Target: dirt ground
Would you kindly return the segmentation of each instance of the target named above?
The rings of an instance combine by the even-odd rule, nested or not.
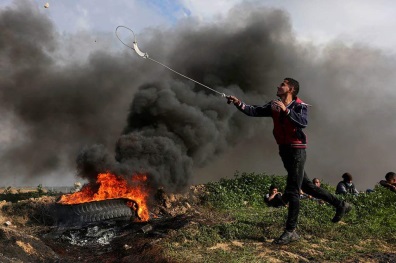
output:
[[[54,209],[56,197],[49,197],[33,198],[15,203],[0,201],[0,262],[57,262],[61,263],[76,262],[173,262],[162,257],[159,244],[169,231],[176,230],[183,227],[193,219],[194,209],[189,203],[198,202],[197,188],[194,189],[185,195],[167,195],[162,191],[158,191],[156,198],[157,205],[153,207],[151,213],[153,217],[149,222],[134,222],[130,221],[97,223],[77,229],[76,227],[70,228],[58,228],[54,221]],[[22,191],[30,191],[28,188]]]
[[[202,186],[196,186],[191,188],[189,192],[183,195],[168,195],[161,191],[156,195],[157,205],[152,208],[152,219],[148,222],[105,222],[81,228],[59,228],[55,226],[53,211],[56,197],[43,197],[35,199],[24,200],[17,203],[0,202],[0,262],[52,262],[65,263],[88,262],[124,263],[129,262],[149,263],[166,262],[172,263],[177,262],[164,256],[163,251],[167,244],[168,236],[180,229],[187,228],[197,224],[211,225],[220,220],[213,212],[199,205],[199,200],[203,190]],[[257,246],[256,254],[262,256],[262,262],[316,262],[313,258],[323,252],[322,248],[303,241],[304,256],[293,253],[285,247],[275,247],[268,242],[250,242],[249,246]],[[345,262],[396,262],[396,253],[375,253],[368,255],[362,255]],[[227,251],[244,246],[245,242],[236,240],[229,243],[219,243],[207,250]],[[395,248],[384,244],[384,251],[394,251]]]

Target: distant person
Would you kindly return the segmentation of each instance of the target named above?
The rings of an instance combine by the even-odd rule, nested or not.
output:
[[[315,186],[320,187],[321,187],[321,183],[319,179],[318,178],[314,178],[312,181]]]
[[[312,182],[316,187],[321,188],[321,183],[320,179],[316,178],[315,177],[312,181]],[[321,199],[316,198],[312,198],[312,200],[318,201],[319,204],[326,204],[324,203],[326,202]]]
[[[356,188],[352,181],[353,179],[352,175],[349,173],[344,173],[342,176],[343,180],[338,183],[336,190],[336,194],[358,194],[359,192]]]
[[[282,200],[282,193],[278,191],[278,187],[274,186],[276,185],[271,185],[269,189],[269,193],[267,195],[266,193],[265,199],[264,199],[268,206],[272,207],[276,207],[285,206],[284,202]]]
[[[82,187],[82,184],[79,182],[75,182],[72,191],[71,189],[71,193],[73,193],[81,191]]]
[[[387,180],[382,180],[379,182],[381,186],[385,187],[394,192],[396,192],[396,173],[392,172],[389,172],[385,175],[385,179]]]

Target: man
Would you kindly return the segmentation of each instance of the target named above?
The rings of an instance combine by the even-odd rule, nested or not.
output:
[[[316,187],[307,176],[304,170],[306,158],[306,137],[302,129],[307,126],[307,117],[308,105],[306,104],[297,97],[299,90],[299,82],[291,78],[285,78],[277,89],[278,100],[274,100],[262,106],[257,106],[247,105],[234,96],[227,96],[228,103],[233,103],[237,108],[248,116],[267,117],[272,117],[274,126],[273,133],[279,148],[279,153],[288,174],[286,187],[282,198],[285,203],[289,203],[287,220],[285,230],[281,236],[273,242],[276,244],[287,244],[300,238],[296,232],[297,222],[300,204],[299,194],[301,189],[307,194],[319,199],[326,201],[336,208],[336,213],[332,221],[336,222],[340,221],[343,216],[351,210],[351,206],[347,203],[340,200],[325,189]]]
[[[321,183],[320,179],[316,178],[315,177],[312,181],[312,182],[316,187],[321,188]],[[324,201],[320,199],[315,198],[311,199],[316,201],[321,205],[325,204],[325,201]]]
[[[352,181],[353,179],[352,175],[349,173],[345,173],[342,175],[343,181],[338,182],[336,189],[336,194],[358,194],[359,192],[356,188]]]
[[[315,186],[320,187],[321,187],[321,183],[319,179],[318,178],[314,178],[312,181]]]
[[[389,189],[394,192],[396,192],[396,174],[393,172],[389,172],[385,175],[385,179],[387,180],[382,180],[379,182],[381,186],[385,187]]]
[[[267,194],[266,195],[264,199],[268,206],[273,207],[278,207],[283,206],[285,205],[283,201],[282,200],[282,193],[278,191],[278,187],[274,186],[276,185],[271,185],[269,189],[269,193]]]

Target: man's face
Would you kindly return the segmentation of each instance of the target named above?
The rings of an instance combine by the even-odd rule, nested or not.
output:
[[[390,185],[391,184],[395,184],[396,182],[396,177],[394,176],[393,178],[392,176],[389,180]]]
[[[314,183],[317,187],[320,187],[321,184],[319,180],[315,180]]]
[[[277,90],[277,94],[275,95],[280,96],[288,94],[286,93],[291,93],[292,91],[292,87],[288,85],[288,80],[284,80],[278,87]]]
[[[271,194],[275,194],[279,191],[277,190],[279,189],[275,188],[271,190]]]

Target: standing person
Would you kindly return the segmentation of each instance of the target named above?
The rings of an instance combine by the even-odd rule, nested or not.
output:
[[[336,222],[340,221],[343,216],[350,211],[352,207],[347,203],[340,200],[325,189],[316,187],[307,176],[304,170],[306,158],[306,137],[302,129],[307,126],[307,117],[308,105],[297,97],[299,90],[299,82],[291,78],[285,78],[277,89],[278,100],[274,100],[262,106],[247,105],[234,96],[227,96],[228,103],[233,103],[237,108],[248,116],[265,117],[272,117],[274,126],[273,134],[279,147],[279,152],[284,166],[288,173],[286,187],[282,199],[287,203],[289,203],[287,220],[285,229],[282,235],[273,242],[276,244],[287,244],[300,238],[296,230],[300,204],[299,194],[301,189],[306,193],[316,198],[321,199],[333,205],[336,209],[336,213],[332,221]]]
[[[352,181],[353,179],[352,175],[349,173],[345,173],[342,175],[343,181],[338,182],[336,189],[336,194],[358,194],[359,192],[356,188]]]

